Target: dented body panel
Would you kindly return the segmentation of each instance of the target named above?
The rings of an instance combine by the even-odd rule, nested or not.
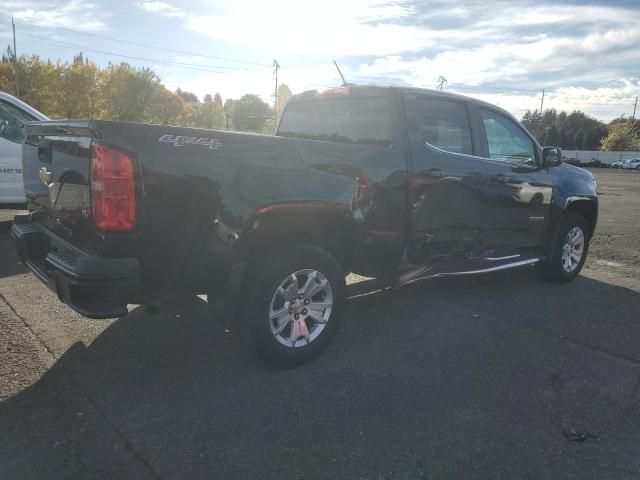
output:
[[[391,128],[389,141],[369,144],[286,137],[280,121],[276,136],[104,121],[59,121],[31,123],[25,129],[23,160],[30,217],[56,246],[65,243],[86,254],[108,259],[131,258],[139,263],[139,283],[126,302],[140,302],[156,296],[184,292],[207,293],[228,283],[237,265],[246,263],[273,245],[299,241],[318,244],[334,255],[346,270],[367,274],[399,274],[419,266],[437,271],[438,265],[529,250],[545,254],[563,212],[575,201],[598,202],[590,173],[565,165],[549,168],[538,157],[535,164],[525,168],[506,165],[487,158],[487,145],[478,139],[477,107],[501,110],[473,99],[452,96],[467,104],[473,129],[473,155],[453,154],[420,142],[413,105],[417,96],[453,97],[439,92],[394,88],[355,87],[348,93],[355,98],[385,99]],[[98,230],[92,221],[90,203],[90,169],[91,145],[97,142],[125,152],[133,162],[137,204],[136,227],[128,233],[110,233]],[[307,93],[294,97],[289,103],[323,101],[315,94]],[[537,158],[542,150],[535,142]]]

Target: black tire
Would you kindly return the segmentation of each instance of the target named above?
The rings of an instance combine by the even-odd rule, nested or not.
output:
[[[322,249],[307,244],[296,244],[288,248],[266,254],[264,259],[255,261],[249,269],[247,281],[247,289],[250,295],[248,304],[243,315],[243,332],[264,361],[273,365],[286,368],[294,367],[308,362],[320,354],[329,344],[341,322],[346,301],[346,292],[345,275],[336,259]],[[271,328],[278,321],[269,319],[273,302],[280,301],[285,297],[273,299],[282,282],[293,274],[307,270],[316,271],[328,281],[332,295],[332,306],[330,312],[325,310],[328,319],[315,338],[307,343],[302,336],[300,341],[293,340],[294,346],[284,346]],[[304,322],[309,326],[307,335],[320,324],[308,317]],[[289,325],[282,335],[296,336],[293,330],[295,321],[291,320]],[[296,308],[304,308],[303,299],[296,303]],[[296,281],[305,283],[307,278],[303,275]],[[321,291],[320,295],[327,295],[326,291]]]
[[[552,255],[544,262],[539,265],[539,271],[543,279],[547,281],[560,283],[572,281],[580,272],[586,260],[590,240],[588,223],[584,217],[574,213],[566,213],[561,220]],[[579,228],[583,234],[583,250],[580,260],[575,267],[571,271],[567,271],[563,265],[563,248],[567,242],[568,233],[575,228]]]

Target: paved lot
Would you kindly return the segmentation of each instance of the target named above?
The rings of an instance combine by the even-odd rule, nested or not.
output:
[[[290,371],[269,370],[237,346],[236,342],[207,319],[205,302],[196,298],[152,316],[140,307],[118,321],[91,321],[74,314],[17,264],[6,229],[0,233],[0,397],[0,479],[60,478],[177,479],[259,478],[396,479],[527,478],[640,479],[640,262],[637,249],[640,232],[640,173],[597,172],[602,204],[600,226],[585,273],[569,286],[540,283],[531,268],[487,276],[423,282],[397,291],[378,291],[368,282],[351,285],[352,298],[342,330],[329,350],[313,364]]]

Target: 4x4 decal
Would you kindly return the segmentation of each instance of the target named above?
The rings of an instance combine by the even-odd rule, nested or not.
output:
[[[207,146],[211,149],[216,150],[222,146],[221,140],[215,138],[199,137],[191,137],[178,135],[166,134],[159,138],[158,142],[172,143],[176,147],[180,147],[186,144],[193,144],[198,145]]]

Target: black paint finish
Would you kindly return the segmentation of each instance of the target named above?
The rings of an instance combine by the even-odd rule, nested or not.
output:
[[[267,255],[270,247],[298,240],[319,244],[337,257],[347,270],[369,274],[398,273],[420,265],[433,265],[453,259],[480,258],[527,250],[545,253],[563,211],[579,202],[588,202],[597,210],[597,196],[590,172],[564,164],[550,168],[542,166],[541,149],[536,143],[536,165],[516,167],[487,158],[486,142],[480,141],[478,107],[507,113],[476,100],[425,90],[375,87],[352,87],[348,93],[355,98],[387,98],[393,127],[392,145],[366,145],[183,128],[102,121],[57,121],[28,124],[23,154],[25,186],[30,209],[36,222],[85,252],[103,257],[139,259],[140,265],[140,290],[131,301],[157,295],[180,292],[206,292],[226,283],[231,267],[256,255]],[[126,152],[134,162],[138,216],[134,231],[117,234],[97,231],[90,216],[90,142],[100,142]],[[474,142],[474,155],[452,154],[420,142],[415,119],[415,98],[421,96],[454,98],[468,106]],[[311,91],[292,98],[291,104],[300,101],[332,101]],[[40,170],[50,174],[51,182],[47,188],[40,179]]]

